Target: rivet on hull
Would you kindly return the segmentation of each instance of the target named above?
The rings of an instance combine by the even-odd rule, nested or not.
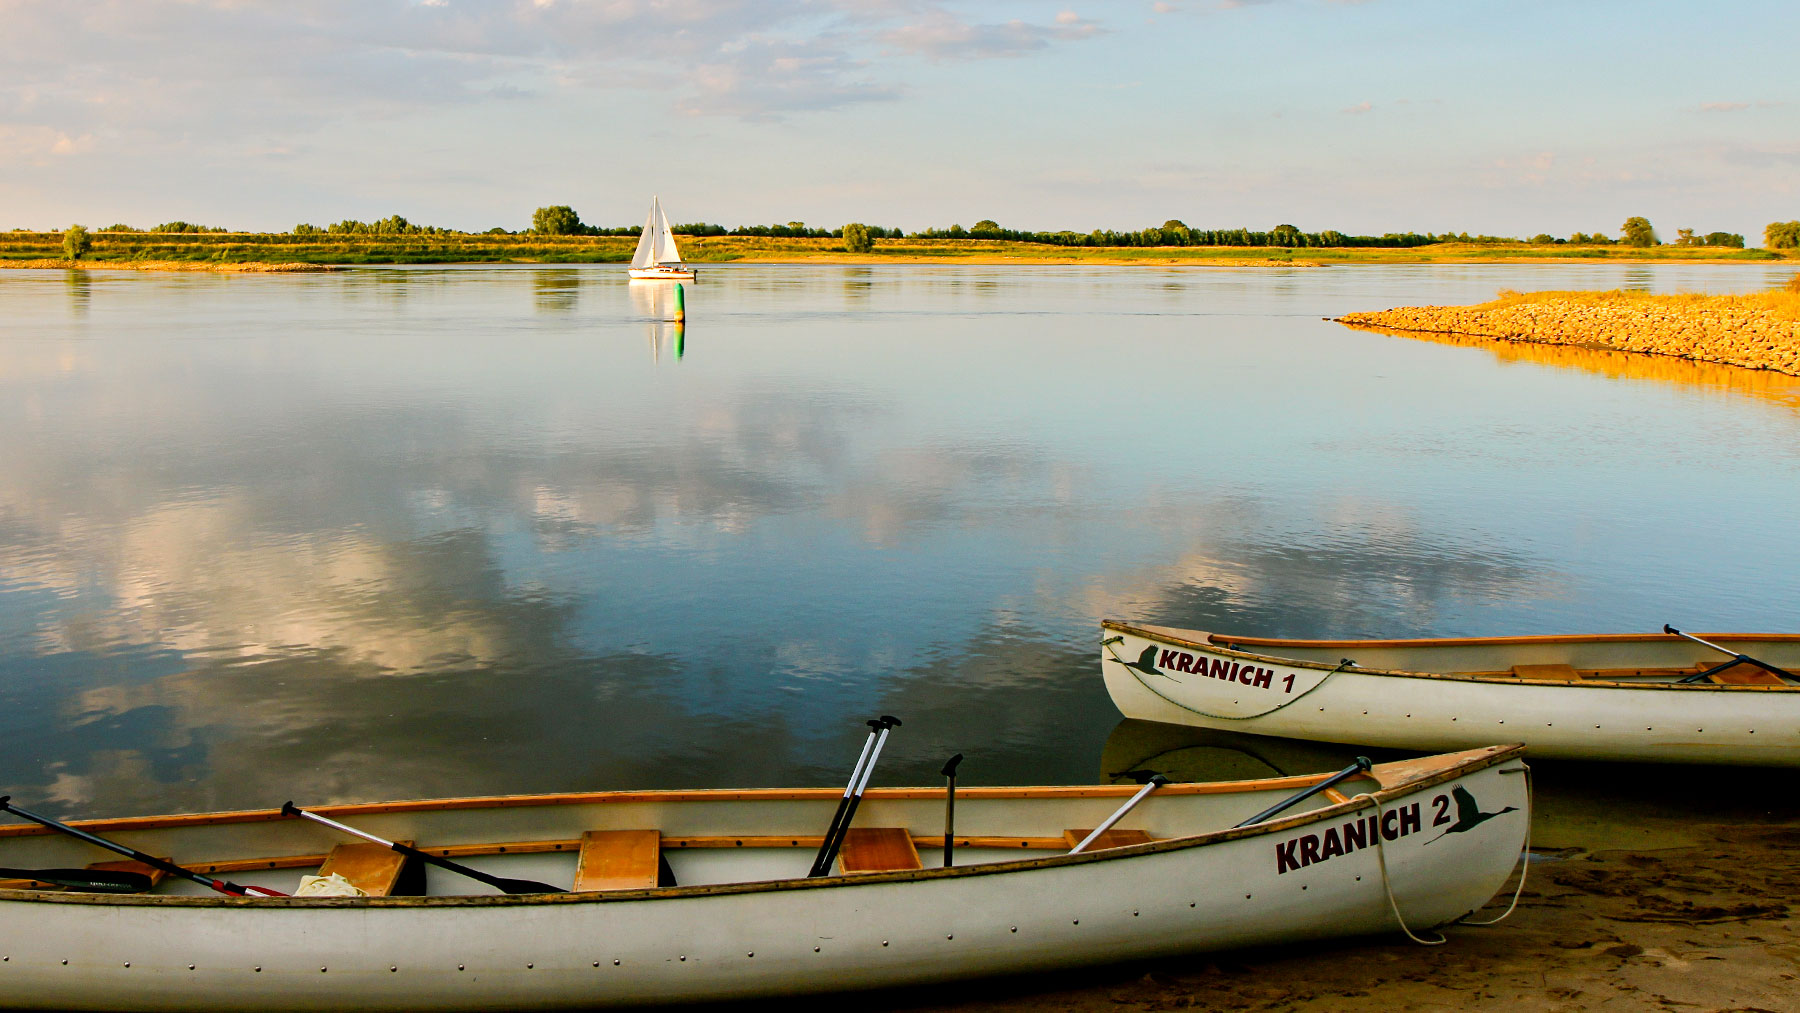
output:
[[[618,966],[622,963],[618,958],[613,961],[614,966]]]

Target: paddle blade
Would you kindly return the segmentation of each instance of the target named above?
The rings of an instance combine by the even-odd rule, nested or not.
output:
[[[137,873],[117,871],[74,869],[47,869],[29,870],[0,868],[0,878],[31,880],[50,884],[81,892],[114,893],[124,894],[148,892],[152,886],[150,877]]]

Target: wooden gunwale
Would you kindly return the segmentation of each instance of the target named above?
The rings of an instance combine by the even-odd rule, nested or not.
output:
[[[1315,640],[1255,638],[1189,631],[1205,639],[1182,635],[1166,628],[1145,626],[1114,620],[1102,620],[1102,628],[1116,630],[1144,638],[1216,653],[1223,656],[1278,663],[1290,667],[1329,671],[1339,668],[1336,664],[1257,653],[1225,646],[1221,641],[1236,645],[1346,649],[1361,647],[1387,648],[1557,644],[1563,643],[1646,642],[1670,640],[1665,634],[1560,635],[1481,638],[1390,640]],[[1711,683],[1642,682],[1619,679],[1586,678],[1569,682],[1521,679],[1507,674],[1408,671],[1357,666],[1347,671],[1358,675],[1481,683],[1485,685],[1515,685],[1580,689],[1616,689],[1718,692],[1800,692],[1800,685],[1754,685]],[[1800,642],[1800,634],[1730,634],[1710,633],[1697,635],[1716,641],[1742,640]]]
[[[835,801],[843,795],[843,788],[780,788],[776,789],[706,789],[626,791],[473,797],[431,800],[410,800],[308,807],[309,811],[335,819],[374,814],[444,811],[466,809],[645,803],[736,801]],[[277,809],[67,821],[69,825],[100,833],[290,820]],[[1017,787],[957,787],[958,799],[1127,798],[1139,790],[1137,785],[1089,785]],[[1331,775],[1317,774],[1234,782],[1169,784],[1159,790],[1160,796],[1227,794],[1308,787]],[[942,799],[944,790],[940,788],[869,788],[864,801]],[[0,838],[55,835],[56,831],[35,824],[0,825]]]
[[[915,880],[1005,874],[1041,868],[1120,860],[1136,856],[1205,846],[1246,837],[1280,834],[1301,826],[1340,819],[1346,814],[1404,797],[1511,760],[1522,759],[1525,747],[1516,743],[1379,765],[1374,770],[1412,776],[1372,792],[1344,802],[1254,825],[1103,850],[1000,862],[832,877],[791,879],[583,893],[406,897],[253,897],[64,893],[0,889],[0,902],[66,903],[129,906],[314,908],[319,907],[460,907],[608,903],[812,889],[841,889]],[[1217,784],[1245,792],[1244,785],[1285,786],[1315,784],[1330,774]],[[942,798],[942,790],[889,789],[916,793],[907,797]],[[1015,789],[989,789],[1015,792],[1002,797],[1032,797]],[[1183,787],[1194,788],[1207,785],[1168,785],[1159,794]],[[826,798],[836,798],[842,790],[820,789]],[[1137,787],[1118,786],[1125,794],[1135,794]],[[1183,794],[1231,793],[1230,791],[1188,792]],[[701,791],[686,794],[711,795],[716,793]],[[1420,771],[1423,761],[1433,764]]]

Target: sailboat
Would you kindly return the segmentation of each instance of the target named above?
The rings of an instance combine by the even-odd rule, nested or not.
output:
[[[653,197],[652,206],[640,235],[640,239],[630,265],[629,274],[633,280],[693,280],[698,276],[695,271],[683,264],[672,232],[658,198]]]

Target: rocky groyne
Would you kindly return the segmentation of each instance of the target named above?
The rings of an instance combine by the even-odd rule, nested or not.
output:
[[[1424,306],[1351,313],[1335,319],[1344,324],[1388,331],[1462,335],[1488,339],[1579,346],[1675,357],[1800,375],[1800,295],[1781,292],[1746,295],[1655,295],[1633,292],[1551,292],[1524,295],[1508,293],[1491,303],[1474,306]]]

